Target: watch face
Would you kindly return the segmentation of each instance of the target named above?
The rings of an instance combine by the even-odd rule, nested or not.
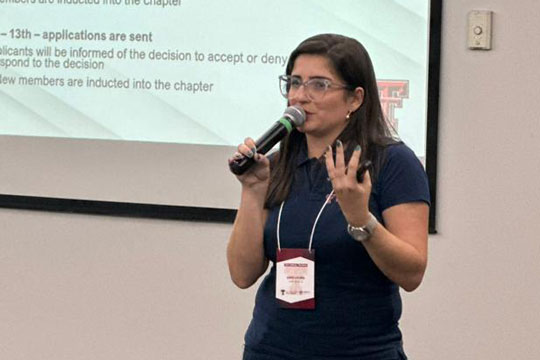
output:
[[[358,241],[362,241],[366,240],[369,236],[369,233],[363,229],[361,228],[349,228],[349,232],[352,237],[356,240]]]
[[[378,223],[376,218],[371,214],[371,218],[370,220],[365,226],[361,227],[353,227],[349,224],[348,223],[347,229],[348,233],[356,240],[362,242],[366,240],[370,237]]]

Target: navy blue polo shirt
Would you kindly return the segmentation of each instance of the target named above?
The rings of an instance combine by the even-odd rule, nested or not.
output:
[[[315,251],[315,310],[281,309],[275,297],[275,264],[277,244],[276,230],[278,218],[279,206],[271,209],[264,229],[264,241],[265,255],[272,263],[271,271],[263,280],[257,293],[253,318],[245,336],[244,360],[299,359],[359,359],[374,360],[405,359],[401,345],[402,339],[398,324],[402,308],[398,286],[391,281],[376,267],[362,244],[352,239],[346,229],[347,223],[335,199],[324,208],[315,229],[312,246]],[[295,176],[290,193],[283,207],[280,229],[281,248],[308,248],[312,227],[319,212],[332,188],[324,163],[316,159],[309,159],[305,147],[298,160]],[[384,162],[377,181],[373,186],[369,204],[370,210],[384,226],[382,212],[391,206],[409,202],[430,202],[427,177],[421,164],[413,152],[403,143],[387,146]]]

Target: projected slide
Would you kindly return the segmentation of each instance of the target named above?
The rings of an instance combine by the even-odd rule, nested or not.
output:
[[[248,136],[258,137],[280,114],[286,105],[278,90],[278,76],[284,73],[288,55],[299,42],[309,36],[325,32],[341,33],[356,38],[366,46],[373,58],[384,110],[403,138],[421,158],[425,154],[428,6],[426,1],[356,0],[298,0],[264,1],[242,0],[227,1],[205,0],[0,0],[0,134],[13,135],[144,141],[212,145],[235,145]]]

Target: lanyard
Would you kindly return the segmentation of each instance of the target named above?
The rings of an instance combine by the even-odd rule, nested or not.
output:
[[[326,206],[330,201],[334,193],[333,189],[330,194],[327,196],[326,200],[322,206],[314,222],[311,233],[310,238],[308,250],[311,252],[312,245],[315,229],[319,219],[323,211]],[[280,227],[281,217],[285,201],[283,201],[280,207],[278,215],[277,227],[276,231],[277,235],[277,240],[278,250],[281,251],[280,240]]]

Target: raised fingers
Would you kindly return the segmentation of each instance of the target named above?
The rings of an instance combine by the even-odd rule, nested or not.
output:
[[[359,162],[361,154],[361,148],[358,144],[355,148],[347,166],[347,177],[352,180],[356,178],[356,174],[359,166]]]
[[[344,157],[344,149],[343,144],[340,140],[336,140],[336,156],[335,167],[338,174],[345,174],[346,168]]]
[[[365,186],[370,189],[371,189],[372,184],[371,181],[370,171],[369,169],[365,171],[363,182],[362,182],[364,186]]]
[[[328,175],[330,180],[333,181],[333,180],[335,176],[335,167],[333,157],[333,151],[331,146],[328,146],[324,155],[325,155],[325,161]]]

